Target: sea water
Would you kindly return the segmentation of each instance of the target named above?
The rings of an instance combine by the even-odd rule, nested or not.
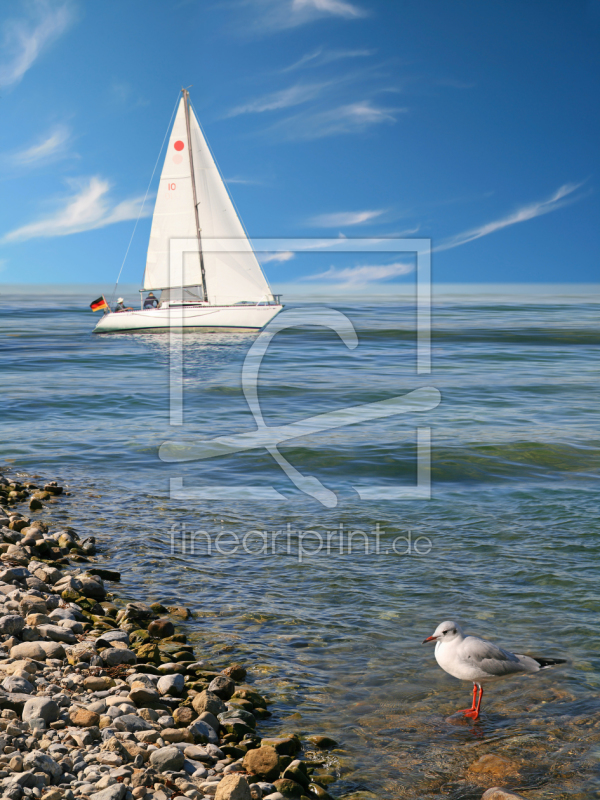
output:
[[[124,573],[120,595],[186,604],[197,614],[185,627],[201,658],[217,666],[239,660],[248,666],[256,686],[270,697],[274,717],[260,724],[262,733],[327,733],[340,743],[318,769],[335,796],[366,791],[382,797],[480,798],[484,786],[508,785],[532,798],[591,797],[600,794],[600,690],[598,493],[599,437],[598,369],[600,292],[597,287],[454,287],[434,292],[431,370],[418,372],[414,305],[410,296],[284,298],[308,323],[276,334],[263,357],[256,394],[265,425],[283,428],[279,451],[289,465],[287,474],[264,447],[196,460],[164,462],[158,450],[166,441],[183,443],[176,455],[202,454],[205,440],[258,430],[242,387],[243,365],[257,333],[187,334],[93,335],[92,290],[5,287],[0,293],[0,368],[2,461],[12,474],[33,473],[65,483],[72,495],[55,506],[53,516],[100,540],[106,559]],[[519,652],[567,658],[566,666],[486,686],[481,720],[473,725],[450,715],[470,704],[471,688],[441,672],[424,640],[443,619],[456,619],[468,630]],[[286,426],[323,414],[393,398],[425,386],[442,393],[437,408],[345,425],[286,441]],[[331,328],[310,324],[311,315],[332,308],[356,333],[358,345],[351,350]],[[487,753],[507,759],[506,774],[482,772],[478,760]],[[299,489],[291,478],[298,484],[330,490],[329,508]],[[422,498],[393,499],[395,491],[420,489]],[[431,440],[429,473],[427,447],[417,448],[418,428]],[[360,491],[375,491],[376,499],[361,499]]]

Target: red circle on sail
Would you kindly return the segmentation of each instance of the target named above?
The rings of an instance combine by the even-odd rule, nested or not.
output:
[[[174,145],[175,150],[180,151],[184,149],[184,143],[180,140],[179,140],[175,142]]]

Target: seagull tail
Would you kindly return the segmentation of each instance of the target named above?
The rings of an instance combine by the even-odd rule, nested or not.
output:
[[[567,660],[558,658],[559,659],[548,658],[534,657],[534,660],[539,664],[540,670],[548,667],[567,663]]]

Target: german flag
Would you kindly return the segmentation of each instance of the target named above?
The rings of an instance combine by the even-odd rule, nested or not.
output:
[[[92,302],[90,305],[91,310],[95,312],[95,311],[104,309],[108,309],[108,305],[103,295],[101,297]]]

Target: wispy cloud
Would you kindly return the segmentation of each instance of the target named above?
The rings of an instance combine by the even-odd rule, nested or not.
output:
[[[256,185],[259,185],[263,182],[256,179],[245,178],[241,177],[233,177],[229,178],[224,178],[226,184]]]
[[[396,114],[408,112],[407,108],[387,108],[374,105],[370,100],[366,100],[348,104],[309,114],[298,114],[287,118],[271,127],[272,133],[281,132],[288,140],[312,140],[334,135],[360,133],[374,126],[386,123],[391,124],[396,123]]]
[[[320,47],[314,51],[306,54],[298,60],[281,71],[286,72],[304,68],[313,68],[322,66],[340,60],[361,57],[367,57],[375,54],[375,50],[362,49],[346,50],[334,49],[330,50]]]
[[[62,201],[62,205],[52,214],[16,229],[4,235],[2,242],[16,242],[34,239],[69,235],[107,226],[114,223],[137,218],[140,211],[142,198],[131,198],[115,204],[111,203],[108,196],[111,187],[109,182],[98,177],[92,177],[86,182],[72,184],[77,191]],[[144,211],[144,216],[149,216],[153,211],[150,203]]]
[[[318,227],[329,227],[333,228],[351,226],[363,224],[382,215],[385,210],[363,210],[365,211],[343,212],[339,212],[319,215],[310,219],[309,223]]]
[[[261,254],[260,259],[261,263],[276,262],[286,262],[291,260],[295,258],[294,252],[288,251],[282,251],[284,252],[268,253]]]
[[[233,117],[245,114],[253,114],[279,110],[299,105],[314,99],[329,85],[325,83],[304,84],[300,83],[282,90],[276,91],[254,100],[231,109],[226,116]]]
[[[552,194],[549,198],[529,204],[502,218],[485,224],[479,227],[464,232],[452,237],[434,248],[437,251],[447,250],[467,243],[512,225],[526,221],[552,212],[568,204],[575,202],[583,196],[573,194],[584,184],[582,182],[578,184],[565,184]]]
[[[31,166],[56,160],[63,157],[67,154],[67,145],[70,139],[71,132],[69,128],[63,125],[59,125],[51,131],[43,136],[38,142],[22,150],[6,156],[2,159],[14,166]]]
[[[357,5],[346,0],[292,0],[292,13],[300,16],[308,14],[322,14],[331,15],[354,19],[366,16],[367,12]]]
[[[342,284],[348,286],[362,285],[377,281],[383,281],[409,274],[414,271],[414,265],[410,263],[397,262],[389,265],[368,265],[344,268],[330,267],[327,271],[304,277],[300,279],[305,281],[314,280],[323,281]]]
[[[238,30],[248,33],[263,35],[300,26],[323,19],[334,17],[339,19],[354,20],[362,18],[368,15],[368,11],[356,3],[349,0],[239,0],[238,8],[251,10],[251,17],[243,16]]]
[[[46,48],[68,29],[74,19],[70,4],[49,3],[44,0],[36,0],[26,5],[30,10],[29,19],[9,19],[4,25],[2,51],[4,55],[0,68],[0,87],[8,87],[18,84]]]

